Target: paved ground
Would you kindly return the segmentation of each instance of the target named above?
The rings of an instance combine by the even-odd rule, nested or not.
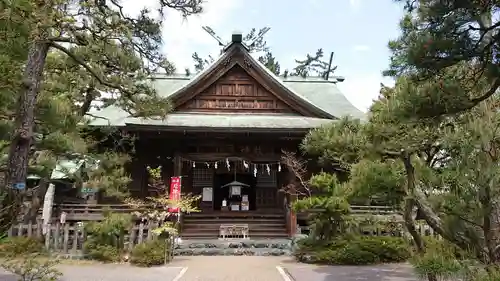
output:
[[[320,266],[301,264],[288,264],[286,263],[282,265],[292,281],[417,281],[418,279],[413,275],[411,266],[406,264],[394,264],[371,266]]]
[[[99,264],[94,264],[90,265],[61,265],[57,268],[65,275],[61,281],[159,281],[163,280],[168,281],[173,281],[182,269],[183,268],[171,267],[139,268],[127,265],[111,264],[107,265]],[[18,279],[13,275],[0,270],[0,281],[17,281]]]
[[[199,281],[330,281],[414,281],[418,280],[411,275],[411,266],[403,264],[372,266],[319,266],[300,264],[295,263],[291,258],[282,257],[242,256],[237,257],[231,256],[201,256],[197,257],[178,257],[167,267],[139,268],[126,265],[103,265],[99,264],[87,265],[61,265],[60,269],[64,274],[62,281]],[[12,275],[0,270],[0,281],[17,281],[17,279]]]
[[[278,257],[248,256],[198,256],[196,257],[187,257],[185,258],[179,257],[174,261],[173,265],[178,266],[187,267],[188,269],[179,281],[268,281],[284,281],[276,267],[288,258]]]

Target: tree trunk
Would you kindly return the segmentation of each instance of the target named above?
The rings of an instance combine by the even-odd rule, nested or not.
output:
[[[412,236],[417,248],[418,254],[422,255],[426,252],[425,244],[421,235],[417,230],[415,225],[415,221],[413,217],[413,210],[416,204],[416,202],[412,195],[415,188],[415,170],[411,162],[410,155],[406,154],[402,158],[404,165],[406,174],[407,184],[406,182],[405,192],[407,197],[404,201],[404,211],[403,216],[407,230]],[[437,281],[437,276],[432,273],[428,273],[427,276],[428,281]]]
[[[48,188],[49,182],[46,178],[42,178],[39,183],[32,195],[32,198],[30,207],[27,211],[23,221],[26,224],[30,222],[35,223],[38,215],[38,213],[43,204],[43,200],[46,192]]]
[[[9,212],[10,219],[3,222],[11,224],[15,222],[16,217],[20,212],[20,207],[22,202],[23,190],[16,190],[16,186],[25,185],[29,160],[30,150],[34,134],[35,107],[42,80],[42,76],[45,63],[49,48],[49,44],[43,40],[37,40],[30,47],[26,67],[23,75],[22,88],[20,89],[15,120],[15,125],[10,146],[5,183],[5,187],[10,197],[2,202],[2,206],[12,205]]]

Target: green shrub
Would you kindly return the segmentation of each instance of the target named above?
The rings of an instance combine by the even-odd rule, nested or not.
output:
[[[311,263],[326,264],[357,265],[382,263],[401,262],[408,260],[411,254],[408,243],[403,238],[395,237],[379,237],[375,236],[371,237],[357,236],[346,236],[330,241],[316,241],[308,239],[303,239],[298,242],[298,249],[293,253],[298,261]]]
[[[149,267],[151,266],[164,264],[165,260],[165,250],[167,249],[168,253],[172,249],[166,248],[167,246],[164,240],[155,239],[136,245],[132,251],[130,255],[130,263],[139,266]]]
[[[44,253],[44,246],[40,240],[34,238],[28,237],[12,237],[4,239],[0,242],[0,256],[6,257],[7,256],[18,256],[27,254],[40,253]]]
[[[116,262],[121,260],[121,252],[116,246],[108,245],[103,245],[98,243],[94,240],[90,239],[83,244],[83,251],[86,257],[86,258],[99,261],[106,262]]]
[[[380,261],[379,256],[375,253],[367,249],[363,249],[363,245],[355,244],[349,244],[341,248],[334,252],[334,254],[329,261],[334,264],[349,265],[362,265],[379,263]]]
[[[41,281],[53,281],[60,280],[60,277],[62,277],[62,273],[58,271],[56,267],[60,261],[52,259],[48,259],[44,256],[40,256],[39,254],[27,254],[29,255],[24,255],[20,258],[16,257],[8,258],[2,264],[3,269],[12,273],[18,276],[20,281],[36,280]]]
[[[105,262],[113,262],[120,261],[124,250],[124,239],[126,231],[131,225],[131,216],[127,214],[115,214],[106,212],[104,215],[104,220],[97,222],[90,222],[85,225],[85,231],[88,235],[83,247],[83,251],[87,258]]]

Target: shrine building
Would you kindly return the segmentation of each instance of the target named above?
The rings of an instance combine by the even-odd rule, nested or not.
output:
[[[165,184],[169,186],[171,177],[181,177],[181,192],[202,195],[199,205],[201,212],[182,215],[182,238],[215,238],[220,235],[221,224],[243,225],[248,227],[246,235],[255,238],[289,237],[295,233],[296,219],[289,207],[290,197],[279,190],[295,177],[281,162],[282,151],[298,152],[301,141],[309,130],[332,122],[346,115],[362,119],[365,115],[352,105],[339,90],[336,84],[343,80],[333,76],[329,81],[317,77],[278,77],[250,55],[241,34],[233,34],[231,43],[226,46],[218,59],[195,76],[180,75],[164,76],[159,75],[151,81],[160,96],[170,98],[174,110],[163,120],[130,117],[128,113],[114,106],[110,106],[92,114],[100,116],[91,122],[91,126],[100,127],[112,126],[136,136],[135,151],[129,171],[132,181],[130,185],[131,193],[137,196],[154,196],[155,190],[148,190],[148,179],[147,166],[155,167],[161,164]]]

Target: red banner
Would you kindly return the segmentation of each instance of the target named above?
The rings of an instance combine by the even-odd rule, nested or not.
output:
[[[171,177],[170,188],[169,199],[175,201],[176,201],[181,199],[181,177]],[[168,211],[172,213],[177,213],[179,212],[179,208],[177,207],[173,207],[168,209]]]

